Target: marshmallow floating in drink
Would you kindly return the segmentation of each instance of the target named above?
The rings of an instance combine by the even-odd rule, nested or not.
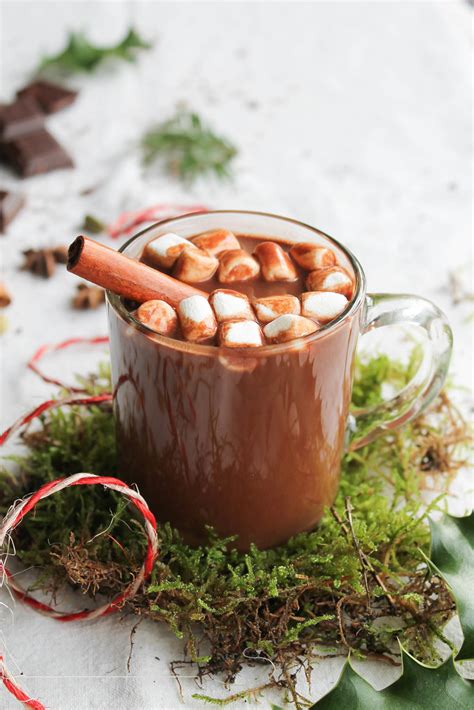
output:
[[[222,283],[230,283],[241,282],[256,279],[260,272],[260,267],[257,261],[243,249],[235,249],[223,252],[220,256],[220,263],[218,273],[218,280]]]
[[[273,282],[278,281],[295,281],[298,276],[294,265],[289,257],[279,244],[269,241],[259,243],[254,252],[260,263],[263,277],[265,281]]]
[[[301,297],[302,307],[301,312],[303,316],[307,316],[316,319],[320,324],[325,324],[331,321],[340,315],[344,310],[348,304],[348,300],[344,294],[327,291],[321,291],[317,292],[309,292],[303,293]]]
[[[279,317],[266,325],[263,330],[266,340],[270,343],[284,343],[313,333],[318,330],[318,325],[313,321],[305,317],[291,314],[279,316]]]
[[[235,348],[239,348],[258,347],[264,344],[261,328],[254,320],[240,320],[236,321],[227,321],[220,324],[218,331],[218,339],[220,347]]]
[[[309,243],[298,243],[291,248],[289,253],[294,260],[299,266],[307,271],[311,271],[328,266],[332,266],[336,264],[336,256],[333,251],[326,247],[316,245]]]
[[[234,234],[227,230],[222,229],[218,230],[214,230],[203,233],[191,238],[191,242],[196,246],[213,256],[219,256],[222,252],[230,250],[240,249],[240,244]]]
[[[351,277],[346,270],[338,266],[332,266],[323,268],[310,272],[306,280],[306,286],[309,291],[328,291],[342,294],[349,299],[352,297],[353,289],[353,282]]]
[[[193,295],[182,300],[178,306],[178,314],[182,331],[186,340],[196,343],[208,341],[214,337],[217,329],[217,323],[212,309],[207,299],[203,296],[197,295]]]
[[[147,262],[154,266],[165,268],[171,268],[185,248],[197,248],[190,241],[179,236],[173,233],[167,233],[149,242],[144,249],[144,256]]]
[[[236,291],[224,289],[217,289],[209,296],[209,301],[214,310],[217,321],[220,323],[231,320],[254,320],[254,315],[247,296]]]
[[[176,333],[178,322],[177,316],[174,308],[164,301],[157,299],[147,301],[141,305],[134,314],[137,320],[158,333],[166,336],[171,337]]]
[[[258,320],[264,324],[268,323],[275,319],[280,315],[289,314],[299,315],[301,310],[299,301],[297,297],[290,294],[279,295],[260,298],[254,300],[253,304]]]
[[[219,265],[217,258],[192,245],[186,245],[177,260],[174,268],[173,275],[175,278],[188,283],[202,283],[208,281],[215,273]]]

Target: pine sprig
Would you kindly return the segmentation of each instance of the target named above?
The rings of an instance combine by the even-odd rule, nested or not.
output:
[[[145,165],[162,158],[168,171],[186,182],[191,182],[200,176],[208,173],[212,173],[219,178],[229,177],[229,167],[230,163],[237,153],[237,149],[226,139],[214,133],[209,127],[205,125],[196,113],[185,110],[178,110],[176,114],[171,118],[153,128],[143,137],[142,143]]]
[[[71,32],[64,50],[55,55],[47,56],[40,62],[37,73],[54,70],[69,74],[85,72],[90,74],[105,58],[113,58],[130,62],[135,61],[137,50],[151,49],[152,44],[142,39],[136,30],[130,28],[122,40],[115,45],[107,47],[102,47],[92,44],[83,32]]]

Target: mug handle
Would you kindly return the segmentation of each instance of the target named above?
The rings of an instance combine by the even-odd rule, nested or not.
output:
[[[362,335],[375,329],[396,324],[415,325],[419,326],[426,332],[427,342],[423,347],[423,356],[420,366],[411,381],[392,399],[374,406],[359,410],[350,415],[348,421],[348,451],[355,450],[369,443],[378,437],[406,423],[422,412],[438,394],[445,380],[451,356],[453,339],[451,329],[443,312],[428,300],[414,295],[382,294],[367,294],[361,329]]]

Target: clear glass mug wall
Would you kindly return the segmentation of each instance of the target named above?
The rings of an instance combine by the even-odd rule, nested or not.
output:
[[[341,458],[346,448],[358,448],[388,429],[395,428],[420,412],[438,392],[445,378],[453,340],[446,319],[436,306],[422,298],[406,295],[367,294],[364,273],[357,259],[338,242],[318,230],[297,221],[262,213],[221,211],[170,219],[152,226],[121,247],[128,256],[139,257],[147,241],[171,231],[184,237],[215,228],[228,228],[236,233],[327,245],[336,252],[340,264],[353,274],[356,286],[354,300],[343,315],[317,332],[291,343],[232,351],[178,341],[156,334],[133,318],[116,295],[107,293],[115,413],[121,475],[137,485],[161,522],[170,521],[192,545],[206,540],[205,526],[213,526],[221,536],[238,535],[238,546],[245,550],[252,541],[261,547],[273,546],[316,524],[337,493]],[[359,335],[378,327],[403,323],[419,325],[427,335],[423,362],[410,384],[391,401],[357,414],[349,412],[355,352]]]

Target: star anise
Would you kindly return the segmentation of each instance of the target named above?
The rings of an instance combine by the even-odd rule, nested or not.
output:
[[[77,292],[72,301],[72,306],[76,309],[94,309],[105,302],[105,292],[102,288],[95,286],[90,286],[86,284],[79,284],[77,287]]]
[[[25,259],[20,269],[29,271],[44,278],[49,278],[54,274],[57,262],[63,264],[67,262],[67,247],[61,246],[52,248],[34,249],[28,249],[23,252]]]

